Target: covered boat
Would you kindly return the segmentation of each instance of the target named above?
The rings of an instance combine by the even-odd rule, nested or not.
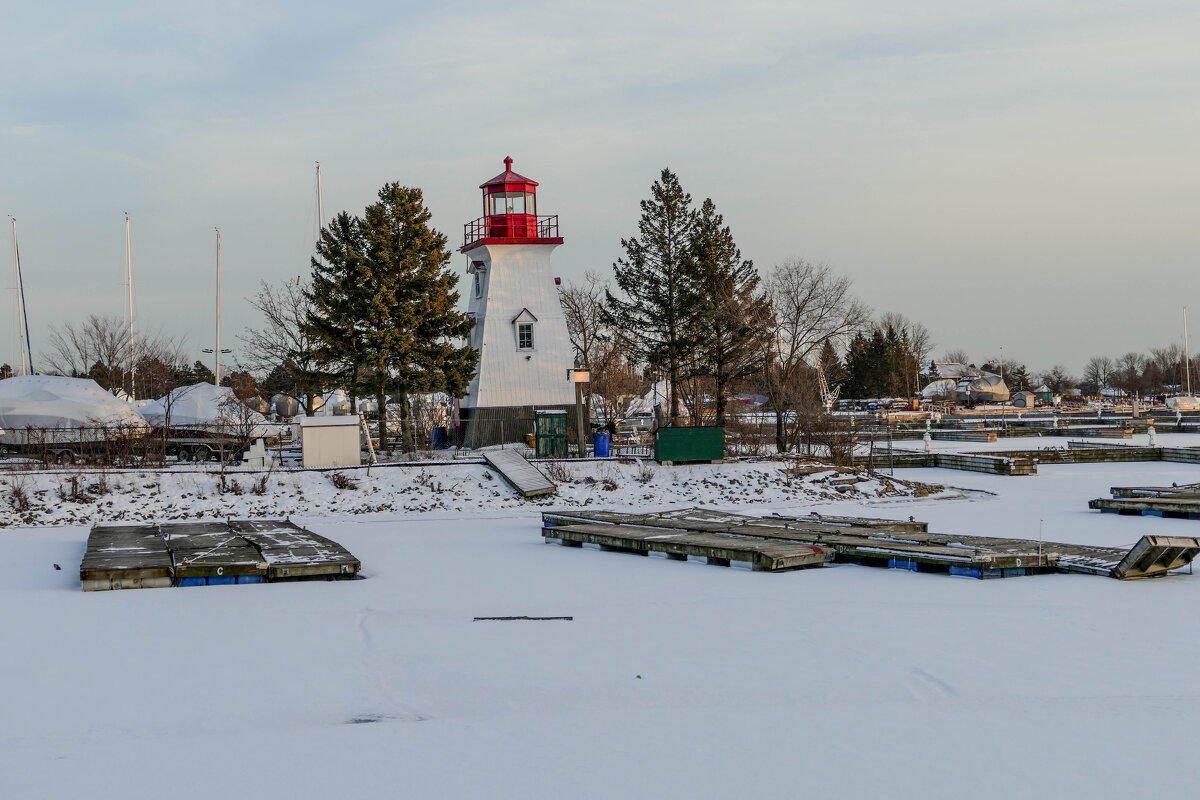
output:
[[[140,410],[147,421],[158,427],[206,433],[222,433],[250,438],[277,435],[278,427],[269,425],[263,415],[241,402],[230,387],[220,387],[207,383],[198,383],[193,385],[176,388],[162,398],[144,405]]]
[[[961,401],[972,404],[983,404],[1002,403],[1010,400],[1010,390],[1000,376],[984,371],[979,377],[962,379],[959,384],[958,391]]]
[[[110,394],[91,379],[36,375],[12,377],[0,382],[0,443],[12,446],[39,444],[76,444],[102,441],[117,436],[142,435],[151,428],[133,405]]]

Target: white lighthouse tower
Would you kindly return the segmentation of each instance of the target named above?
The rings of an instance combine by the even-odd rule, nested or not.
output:
[[[460,403],[466,445],[472,446],[518,440],[531,429],[534,409],[572,407],[575,390],[568,374],[573,365],[573,354],[551,264],[551,253],[562,243],[557,216],[537,214],[536,182],[512,171],[512,158],[504,158],[505,172],[482,184],[483,216],[465,225],[462,252],[468,256],[468,311],[476,320],[470,344],[480,353],[478,372]]]

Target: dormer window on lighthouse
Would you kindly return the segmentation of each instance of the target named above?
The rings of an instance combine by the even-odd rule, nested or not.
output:
[[[512,171],[512,157],[505,157],[505,172],[481,185],[484,216],[465,225],[462,253],[484,244],[561,244],[557,215],[538,215],[536,198],[537,182]]]

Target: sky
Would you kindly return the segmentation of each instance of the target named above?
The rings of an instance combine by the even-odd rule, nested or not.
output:
[[[479,184],[502,171],[506,154],[519,172],[539,181],[539,212],[559,214],[565,242],[553,255],[558,274],[575,283],[590,269],[609,276],[622,239],[635,233],[640,203],[663,167],[672,169],[697,202],[711,196],[742,249],[764,274],[789,257],[828,264],[852,279],[858,296],[878,312],[900,312],[931,329],[935,356],[960,348],[981,362],[1000,354],[1038,371],[1060,363],[1078,375],[1088,358],[1181,343],[1183,306],[1200,313],[1195,269],[1200,249],[1200,6],[1189,2],[798,2],[362,3],[9,3],[0,16],[0,213],[16,217],[35,364],[53,325],[79,321],[91,313],[125,315],[125,212],[130,213],[137,327],[184,339],[196,359],[214,338],[215,227],[222,236],[222,347],[239,348],[238,333],[260,322],[246,300],[259,286],[306,274],[316,228],[315,161],[322,164],[325,214],[360,211],[391,181],[422,188],[436,227],[461,246],[462,224],[480,215]],[[0,360],[15,361],[13,269],[8,255],[1,270]],[[465,257],[455,252],[452,267],[465,273]]]

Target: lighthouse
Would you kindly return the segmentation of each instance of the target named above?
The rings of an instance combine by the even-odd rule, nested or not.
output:
[[[573,354],[551,264],[551,253],[562,243],[557,216],[538,214],[537,182],[512,171],[512,157],[504,158],[505,171],[482,184],[483,216],[465,224],[462,251],[468,258],[468,312],[475,321],[470,343],[480,354],[478,371],[460,402],[463,444],[474,447],[505,441],[518,441],[531,430],[534,409],[567,409],[573,405],[574,389],[569,377]]]

